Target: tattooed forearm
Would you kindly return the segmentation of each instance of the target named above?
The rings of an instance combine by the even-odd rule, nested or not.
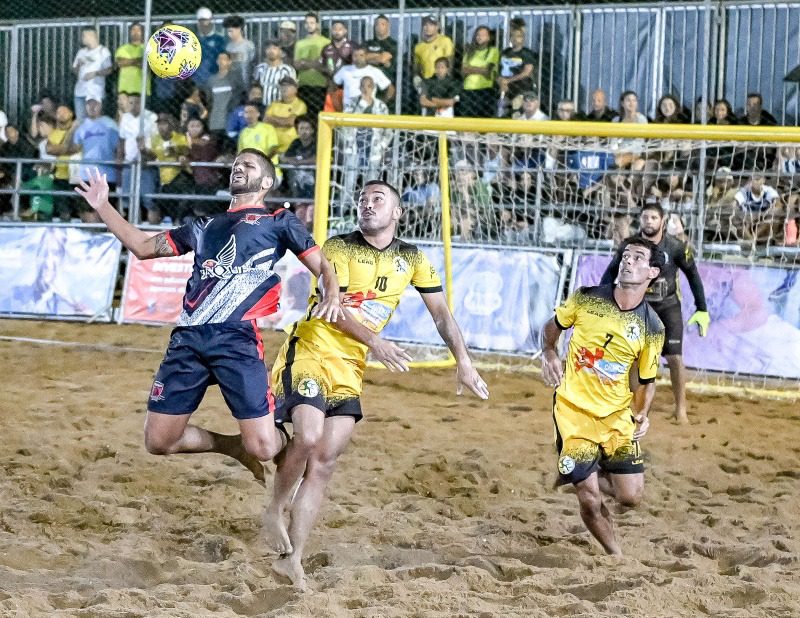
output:
[[[174,256],[175,254],[171,246],[167,240],[167,232],[163,232],[154,237],[154,253],[156,257],[165,257]]]

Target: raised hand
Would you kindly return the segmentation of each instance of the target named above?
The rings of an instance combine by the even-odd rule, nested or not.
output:
[[[74,191],[81,196],[92,208],[96,210],[108,203],[109,188],[105,174],[100,174],[99,170],[96,166],[93,170],[89,171],[89,176],[88,181],[81,181]]]

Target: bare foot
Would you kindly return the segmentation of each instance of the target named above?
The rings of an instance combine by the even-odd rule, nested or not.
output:
[[[680,412],[675,412],[672,416],[672,420],[679,424],[684,425],[688,425],[689,421],[688,416],[686,412],[678,413]]]
[[[265,467],[259,459],[245,451],[244,447],[241,447],[238,452],[234,452],[231,456],[238,461],[253,474],[256,480],[263,484],[265,483]]]
[[[264,513],[262,519],[263,531],[268,544],[275,552],[284,556],[292,553],[293,549],[289,538],[284,519],[282,509],[276,510],[272,508],[268,508]]]
[[[255,456],[248,454],[242,443],[240,435],[226,435],[210,432],[214,439],[214,444],[213,451],[227,455],[238,461],[253,474],[256,480],[263,484],[265,483],[265,469],[263,464]]]
[[[282,557],[273,563],[272,568],[275,573],[280,576],[289,579],[294,587],[301,591],[307,591],[307,585],[304,572],[298,558],[296,561],[293,555]]]

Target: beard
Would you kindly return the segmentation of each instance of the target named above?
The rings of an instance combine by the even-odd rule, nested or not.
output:
[[[237,195],[251,193],[255,193],[259,191],[261,184],[261,178],[257,179],[251,179],[244,183],[239,183],[235,184],[231,180],[229,187],[230,195]]]

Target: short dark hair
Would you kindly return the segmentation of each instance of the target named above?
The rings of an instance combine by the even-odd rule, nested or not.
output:
[[[337,24],[341,24],[345,29],[348,29],[348,27],[346,23],[342,20],[340,19],[336,19],[331,22],[331,26],[333,26]]]
[[[315,131],[316,129],[316,124],[312,116],[308,114],[304,114],[296,117],[294,123],[295,128],[298,128],[299,123],[304,122],[310,124]]]
[[[362,187],[362,191],[370,186],[382,186],[388,189],[391,194],[394,195],[398,202],[398,205],[402,206],[401,197],[398,190],[394,186],[387,182],[383,180],[377,179],[366,181]]]
[[[510,20],[509,26],[510,30],[524,30],[527,24],[523,18],[519,17],[515,17]]]
[[[761,94],[757,92],[751,92],[747,94],[746,99],[755,98],[759,99],[759,103],[763,103],[763,98]]]
[[[451,63],[450,58],[442,56],[444,57],[437,58],[434,63],[434,66],[440,63],[444,63],[447,67],[448,69],[452,67]]]
[[[375,19],[375,21],[382,19],[388,21],[390,21],[388,17],[384,14],[379,14]]]
[[[652,267],[656,267],[663,271],[665,260],[663,252],[658,250],[658,248],[656,244],[650,240],[641,236],[632,236],[624,240],[620,247],[620,256],[628,246],[637,246],[646,248],[650,251],[649,266]]]
[[[640,215],[649,210],[657,212],[661,218],[664,218],[665,214],[664,209],[660,203],[656,202],[652,202],[644,205],[640,211]]]
[[[40,113],[37,119],[38,122],[43,123],[41,122],[48,124],[53,127],[57,127],[57,121],[55,117],[51,114],[40,112]]]
[[[314,12],[307,12],[304,16],[304,18],[312,17],[313,18],[319,23],[320,19],[318,13]]]
[[[245,20],[241,16],[237,15],[232,15],[225,18],[223,22],[223,27],[227,29],[228,28],[238,28],[243,29],[245,24]]]
[[[273,187],[276,177],[276,173],[274,165],[268,157],[260,150],[253,148],[246,148],[239,151],[236,155],[237,157],[243,154],[251,154],[257,157],[261,164],[262,171],[264,176],[269,175],[273,181]]]

